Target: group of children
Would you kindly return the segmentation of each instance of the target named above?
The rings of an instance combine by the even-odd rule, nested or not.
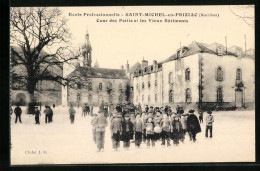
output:
[[[177,112],[175,113],[167,106],[164,108],[159,108],[153,109],[153,107],[140,113],[141,112],[133,113],[135,112],[125,114],[121,111],[115,110],[110,118],[110,128],[111,136],[113,147],[116,151],[120,146],[120,141],[124,142],[123,143],[123,147],[126,149],[130,148],[130,141],[134,142],[136,147],[139,148],[142,142],[146,143],[147,147],[154,146],[156,141],[161,141],[161,145],[166,146],[171,146],[171,139],[174,145],[178,145],[180,142],[184,142],[186,131],[187,133],[187,119],[190,114],[184,114],[182,107],[177,107]],[[194,110],[190,110],[189,113],[194,113]]]

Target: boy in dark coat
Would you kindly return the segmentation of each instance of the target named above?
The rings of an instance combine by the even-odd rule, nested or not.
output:
[[[40,115],[40,110],[39,112],[37,105],[35,108],[35,115],[34,113],[35,117],[35,121],[36,123],[34,124],[40,124],[39,118],[41,114]]]
[[[200,123],[203,123],[203,112],[201,111],[199,111],[199,119]]]
[[[173,117],[172,126],[172,137],[174,145],[178,145],[179,144],[179,140],[183,141],[183,129],[182,125],[180,121],[180,118],[176,115],[177,116]]]
[[[126,149],[130,148],[130,139],[132,139],[133,135],[133,124],[130,120],[130,116],[127,114],[123,117],[125,117],[125,119],[122,123],[122,139],[124,144],[123,145],[124,148]]]
[[[201,128],[199,122],[199,121],[196,115],[194,115],[194,110],[190,110],[189,113],[189,115],[187,119],[187,132],[189,133],[190,139],[191,140],[194,142],[196,141],[196,134],[200,132],[201,132]]]
[[[19,122],[22,123],[21,118],[22,111],[18,104],[17,103],[16,109],[15,107],[14,112],[16,116],[15,123],[17,123],[17,119],[19,118]]]

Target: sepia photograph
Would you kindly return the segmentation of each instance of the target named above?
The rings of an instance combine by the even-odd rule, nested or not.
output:
[[[198,5],[194,6],[132,6],[28,7],[10,7],[10,152],[10,166],[28,165],[103,164],[207,163],[230,162],[255,162],[255,16],[255,5]]]

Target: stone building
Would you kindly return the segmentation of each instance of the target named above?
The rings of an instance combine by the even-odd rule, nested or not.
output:
[[[27,77],[27,71],[25,66],[23,65],[18,65],[11,68],[11,73],[13,74],[11,78],[12,83],[11,84],[11,102],[13,106],[17,103],[18,103],[22,106],[24,106],[28,104],[30,99],[29,94],[26,87],[26,80],[22,79],[19,79],[23,76]],[[61,84],[58,83],[54,81],[46,80],[41,80],[43,81],[39,81],[36,85],[36,88],[34,93],[35,101],[40,102],[44,105],[50,105],[54,104],[59,105],[63,102],[61,101],[62,93],[62,89]],[[56,66],[49,66],[48,69],[51,73],[52,74],[58,75],[62,77],[63,75],[63,66],[61,63],[60,66],[54,65]],[[22,55],[22,51],[17,47],[12,47],[18,52]],[[42,64],[41,67],[41,71],[45,68],[46,64]],[[44,53],[46,52],[42,52],[42,54]],[[14,57],[13,55],[12,58]]]
[[[94,106],[99,106],[103,102],[109,104],[113,104],[113,105],[125,103],[129,101],[130,92],[129,81],[126,71],[123,66],[119,69],[99,68],[99,65],[96,59],[95,63],[93,68],[92,65],[92,48],[89,39],[89,35],[87,31],[85,39],[85,43],[82,46],[83,66],[79,66],[73,71],[68,75],[68,78],[77,78],[81,80],[81,84],[76,84],[72,87],[67,87],[67,97],[67,104],[71,103],[76,106],[81,106],[85,103]],[[129,70],[129,64],[127,68]]]
[[[241,48],[235,46],[228,49],[221,44],[215,43],[209,45],[193,41],[190,45],[181,47],[174,55],[161,62],[153,61],[153,65],[148,65],[148,61],[143,61],[141,69],[136,70],[134,73],[134,104],[149,105],[160,106],[169,105],[175,108],[177,105],[181,105],[185,108],[210,108],[215,109],[254,108],[255,102],[255,67],[254,52],[251,50],[244,53]]]

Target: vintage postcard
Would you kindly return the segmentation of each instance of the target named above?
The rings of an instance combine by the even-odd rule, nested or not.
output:
[[[11,165],[79,164],[163,163],[202,163],[225,162],[255,162],[255,9],[254,5],[216,5],[214,6],[134,6],[78,7],[10,7],[10,14],[10,105],[10,153]]]

